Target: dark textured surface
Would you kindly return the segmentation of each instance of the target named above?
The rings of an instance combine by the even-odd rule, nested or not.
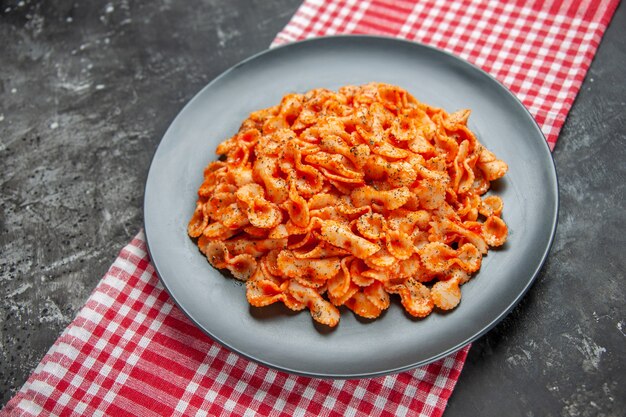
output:
[[[0,1],[0,182],[1,190],[0,243],[0,398],[3,405],[22,384],[83,303],[122,248],[142,226],[143,189],[152,155],[170,122],[190,98],[215,76],[245,57],[265,49],[295,11],[299,1],[119,1],[87,3],[63,0],[51,2]]]
[[[535,284],[511,315],[473,346],[445,416],[477,415],[510,416],[573,416],[626,416],[626,315],[624,289],[626,261],[622,252],[626,244],[626,75],[626,8],[623,3],[618,9],[607,31],[553,152],[559,178],[561,205],[557,233],[551,254]]]
[[[85,3],[63,0],[48,2],[0,1],[0,404],[4,404],[24,381],[83,303],[120,250],[141,227],[143,187],[151,157],[168,125],[187,100],[212,78],[243,58],[266,48],[299,5],[300,0],[264,1],[118,1]],[[561,189],[560,223],[552,253],[535,285],[514,312],[485,337],[475,343],[445,415],[600,416],[623,416],[626,412],[625,366],[626,342],[625,296],[622,288],[626,267],[622,251],[624,247],[626,161],[626,9],[619,6],[554,151]]]

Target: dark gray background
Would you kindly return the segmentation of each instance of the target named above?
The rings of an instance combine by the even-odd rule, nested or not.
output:
[[[266,48],[296,9],[301,0],[261,1],[143,1],[77,2],[63,0],[52,2],[0,1],[0,401],[3,405],[17,390],[84,302],[119,251],[141,227],[143,188],[150,161],[163,132],[184,104],[208,81],[243,58]],[[626,262],[622,253],[624,246],[626,159],[626,9],[619,6],[560,137],[554,155],[560,181],[560,223],[552,253],[534,286],[513,313],[473,347],[445,415],[599,416],[622,416],[626,411],[625,369],[626,331],[623,284]]]

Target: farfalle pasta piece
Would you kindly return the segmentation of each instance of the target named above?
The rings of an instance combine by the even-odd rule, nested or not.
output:
[[[291,278],[302,278],[315,284],[315,286],[322,286],[317,284],[321,282],[322,285],[327,280],[333,277],[339,272],[340,266],[340,259],[336,257],[321,259],[297,259],[292,252],[288,250],[284,250],[279,253],[277,260],[279,270],[285,276]]]
[[[264,199],[264,189],[258,184],[248,184],[238,189],[236,193],[237,198],[245,207],[248,219],[252,225],[263,228],[271,228],[277,226],[282,220],[282,214],[278,206]]]
[[[378,317],[381,313],[382,309],[375,304],[362,292],[358,291],[353,294],[351,298],[346,301],[344,305],[354,312],[356,314],[362,317],[370,319],[374,319]]]
[[[447,163],[451,163],[455,159],[458,152],[459,144],[456,139],[456,138],[448,136],[443,128],[440,127],[443,123],[441,116],[438,114],[433,117],[433,119],[439,126],[434,136],[434,144],[436,149],[439,154],[444,156]]]
[[[372,304],[377,308],[382,311],[388,308],[390,304],[390,299],[389,295],[385,290],[384,285],[379,281],[374,281],[368,286],[363,289],[363,293]]]
[[[230,270],[234,277],[242,281],[246,281],[254,272],[256,270],[257,266],[256,260],[251,256],[246,254],[240,254],[242,255],[237,255],[231,258],[230,259],[226,267],[229,271]]]
[[[331,245],[324,241],[320,241],[313,249],[306,251],[307,250],[302,251],[294,250],[292,252],[295,257],[299,259],[314,259],[318,258],[323,259],[331,257],[342,256],[349,254],[347,250]]]
[[[379,100],[382,105],[391,110],[398,111],[408,107],[412,104],[415,105],[417,102],[414,97],[410,95],[407,91],[397,86],[380,83],[378,84],[372,83],[365,88],[375,88]]]
[[[486,217],[493,216],[491,215],[500,217],[503,207],[503,203],[501,198],[497,196],[488,196],[483,198],[477,208],[479,213]]]
[[[352,166],[352,161],[344,156],[339,154],[332,154],[320,151],[320,152],[306,156],[305,161],[321,170],[327,176],[331,173],[335,179],[339,178],[343,180],[343,182],[358,183],[363,183],[364,179],[364,173]]]
[[[298,193],[294,185],[290,186],[289,198],[283,205],[287,212],[288,212],[290,221],[294,224],[301,227],[307,227],[310,221],[310,215],[307,201],[301,196]]]
[[[357,131],[365,140],[371,144],[371,152],[377,154],[388,159],[394,160],[406,158],[410,155],[407,150],[402,149],[392,145],[390,143],[383,140],[379,140],[379,137],[373,133],[369,133],[365,131],[361,128],[357,126]]]
[[[373,179],[387,181],[389,185],[395,188],[398,187],[408,187],[414,183],[418,174],[416,170],[410,162],[402,160],[396,161],[390,161],[379,155],[370,155],[365,164],[364,168],[367,172],[369,177]]]
[[[356,223],[357,229],[361,235],[368,239],[373,240],[378,240],[382,238],[384,234],[386,227],[386,221],[384,217],[380,214],[368,212],[359,217]]]
[[[453,277],[449,279],[436,282],[431,289],[431,295],[434,305],[444,310],[449,310],[455,308],[460,303],[461,299],[460,279],[457,277]]]
[[[482,257],[481,253],[475,246],[470,243],[466,243],[458,249],[454,249],[442,242],[431,242],[417,251],[425,268],[429,271],[436,273],[441,273],[445,272],[455,265],[460,267],[467,272],[474,272],[480,268]]]
[[[319,142],[320,149],[328,153],[340,155],[350,160],[354,166],[360,169],[365,165],[370,154],[370,148],[364,144],[360,144],[352,146],[348,144],[345,140],[338,136],[332,134],[321,138]]]
[[[285,179],[279,177],[278,168],[278,157],[266,156],[261,155],[255,160],[253,167],[253,172],[261,181],[265,188],[268,199],[275,204],[283,203],[288,197],[289,190],[287,182]]]
[[[231,187],[216,187],[215,191],[204,205],[204,210],[207,216],[214,220],[218,220],[220,216],[220,212],[231,204],[236,203],[237,200],[235,194],[237,187],[229,188]]]
[[[245,281],[254,273],[257,267],[257,262],[250,254],[238,254],[232,257],[223,241],[212,241],[206,246],[205,251],[206,256],[212,264],[219,268],[223,268],[227,269],[232,273],[234,277],[240,280]]]
[[[353,233],[348,226],[336,221],[329,220],[323,222],[321,229],[320,238],[337,247],[342,248],[348,251],[358,258],[364,259],[378,252],[381,248],[380,246],[365,239]]]
[[[422,283],[412,278],[408,278],[405,282],[399,289],[398,292],[401,298],[401,301],[407,312],[413,316],[420,318],[425,317],[430,314],[433,309],[434,303],[432,299],[430,290]]]
[[[483,147],[481,150],[477,164],[477,167],[483,172],[484,176],[487,181],[493,181],[504,176],[508,169],[508,165],[502,160],[498,160],[492,152]]]
[[[389,270],[388,275],[393,279],[398,279],[403,280],[412,277],[421,281],[426,281],[419,278],[424,274],[425,269],[422,264],[420,260],[419,255],[414,254],[408,259],[404,260],[400,260],[393,265]]]
[[[335,305],[339,306],[344,304],[346,300],[350,298],[358,290],[358,286],[352,282],[351,274],[347,263],[353,258],[349,257],[346,257],[341,260],[341,269],[334,277],[327,281],[327,289],[329,300]]]
[[[256,238],[267,238],[269,237],[270,229],[266,229],[250,225],[243,227],[242,229],[245,233],[251,237]]]
[[[311,288],[302,285],[294,281],[290,281],[288,288],[289,294],[293,296],[297,301],[306,305],[309,309],[312,317],[317,321],[328,326],[333,327],[339,323],[340,314],[337,308],[323,298],[318,292]]]
[[[473,156],[470,156],[469,141],[465,140],[459,145],[459,150],[453,162],[452,168],[453,170],[453,190],[459,194],[464,194],[470,191],[474,182],[475,176],[472,166],[475,162],[477,155]]]
[[[482,204],[479,195],[469,195],[464,198],[460,201],[457,200],[458,208],[457,206],[456,212],[460,219],[467,221],[476,221]]]
[[[491,215],[493,216],[489,216],[482,226],[482,235],[487,243],[491,246],[495,247],[503,245],[506,240],[508,233],[508,228],[502,219],[495,215]]]
[[[461,301],[461,286],[478,270],[489,247],[504,245],[509,231],[502,217],[503,201],[497,196],[484,196],[492,182],[505,174],[508,166],[480,144],[468,126],[469,109],[453,113],[421,103],[401,87],[380,83],[372,83],[361,86],[344,86],[337,92],[319,88],[305,93],[287,93],[278,105],[250,113],[236,134],[219,145],[216,150],[222,157],[206,166],[195,206],[186,229],[213,267],[227,270],[236,278],[246,282],[246,297],[251,306],[260,307],[280,302],[293,311],[308,309],[316,322],[332,327],[338,325],[341,305],[363,318],[376,319],[397,296],[408,314],[422,319],[436,307],[442,310],[454,309]]]
[[[386,210],[394,210],[400,207],[406,203],[410,197],[411,193],[407,187],[402,187],[386,191],[381,191],[377,190],[373,187],[367,185],[354,189],[351,193],[351,199],[354,205],[358,207],[365,206],[370,206],[374,203],[381,204]]]
[[[204,229],[200,238],[205,237],[212,240],[225,240],[237,234],[237,229],[231,229],[219,222],[214,222],[207,225]]]
[[[415,188],[411,191],[418,197],[420,206],[424,209],[431,210],[438,208],[445,202],[446,194],[446,184],[431,178],[423,178]]]
[[[406,233],[399,230],[389,230],[386,235],[386,247],[388,252],[397,260],[404,260],[409,259],[415,250],[412,237]]]
[[[246,214],[240,207],[237,203],[233,203],[222,209],[217,213],[216,218],[220,223],[230,229],[235,229],[242,228],[249,225],[250,223],[248,216]]]
[[[263,270],[266,277],[278,277],[278,279],[287,280],[289,277],[282,277],[280,269],[278,265],[278,256],[282,250],[280,249],[275,249],[267,252],[266,256],[265,256],[260,260],[259,265]]]
[[[302,163],[302,151],[294,144],[293,140],[286,143],[280,157],[280,167],[282,172],[286,174],[289,182],[295,184],[296,189],[303,197],[309,197],[322,190],[324,183],[324,176],[314,167],[310,165]]]
[[[454,308],[461,302],[461,291],[460,286],[465,283],[470,279],[470,274],[462,269],[457,267],[453,267],[444,274],[441,280],[434,284],[431,290],[431,296],[435,305],[442,310],[449,310]]]
[[[387,224],[390,229],[400,231],[408,234],[412,234],[416,228],[424,230],[429,227],[429,224],[431,220],[431,213],[425,210],[418,210],[414,211],[403,209],[399,209],[389,213],[387,217]]]
[[[350,265],[349,271],[350,269],[351,282],[360,287],[367,287],[373,283],[376,279],[374,276],[368,275],[367,271],[371,271],[369,266],[365,265],[367,264],[361,260],[357,259],[353,259]]]
[[[260,257],[275,249],[284,249],[287,245],[287,239],[284,238],[280,239],[276,239],[268,238],[260,239],[241,237],[236,237],[231,239],[230,239],[223,242],[226,247],[231,252],[239,254],[248,254],[254,257]]]
[[[442,238],[446,235],[456,237],[473,244],[482,254],[486,254],[488,250],[488,246],[484,239],[480,234],[480,230],[476,231],[468,229],[457,223],[446,218],[442,218],[439,222],[431,222],[434,239]]]
[[[250,279],[246,281],[246,298],[251,305],[257,307],[263,307],[285,299],[284,288],[273,280],[268,279],[264,276],[262,268],[257,268],[255,272]]]
[[[208,223],[208,217],[205,212],[204,207],[204,203],[199,200],[196,204],[196,208],[192,217],[188,224],[188,228],[187,230],[190,237],[196,238],[200,236]]]
[[[342,215],[347,218],[353,219],[368,213],[372,213],[372,208],[367,206],[356,207],[351,204],[348,199],[348,201],[343,201],[337,205],[336,210]]]
[[[316,194],[309,199],[307,203],[310,210],[320,209],[326,207],[331,207],[335,206],[339,204],[341,200],[339,195],[335,194],[323,193],[319,193],[321,194]]]
[[[397,260],[392,254],[388,252],[386,248],[383,248],[378,251],[365,259],[365,263],[372,269],[385,270],[385,271],[392,267]]]

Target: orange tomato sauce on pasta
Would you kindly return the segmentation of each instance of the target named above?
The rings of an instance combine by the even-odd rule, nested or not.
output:
[[[236,134],[216,147],[221,159],[206,166],[194,213],[188,225],[188,232],[213,267],[229,270],[235,278],[245,281],[248,303],[259,308],[280,301],[293,310],[308,309],[315,321],[334,327],[340,320],[340,305],[360,316],[373,319],[390,306],[390,296],[397,295],[406,311],[416,317],[426,317],[437,307],[446,311],[457,306],[461,299],[460,287],[478,270],[488,249],[505,243],[508,228],[501,217],[503,202],[498,196],[485,196],[491,182],[505,175],[508,166],[481,144],[467,126],[469,109],[450,113],[420,102],[401,87],[379,83],[344,87],[336,92],[318,88],[303,94],[287,94],[277,106],[250,113]]]

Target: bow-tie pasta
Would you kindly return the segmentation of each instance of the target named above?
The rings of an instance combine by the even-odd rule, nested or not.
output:
[[[308,308],[314,320],[332,327],[338,325],[342,304],[360,316],[373,319],[390,306],[390,294],[397,294],[408,314],[424,318],[436,307],[449,311],[461,301],[461,287],[479,268],[488,248],[504,244],[508,229],[501,217],[503,205],[498,195],[485,196],[491,182],[505,175],[508,166],[480,144],[467,125],[469,109],[452,113],[421,103],[402,88],[374,82],[361,86],[345,86],[334,92],[323,88],[285,96],[279,105],[254,112],[241,125],[239,132],[219,145],[216,152],[223,158],[206,166],[194,213],[188,225],[188,232],[214,267],[229,270],[235,278],[246,282],[248,302],[257,308],[281,301],[293,311]]]

